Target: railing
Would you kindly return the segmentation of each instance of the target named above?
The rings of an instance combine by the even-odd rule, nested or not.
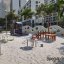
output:
[[[56,40],[56,34],[52,32],[38,32],[38,33],[32,36],[32,38],[33,40],[38,39],[45,38],[45,40],[47,36],[49,40],[50,39],[54,41]]]

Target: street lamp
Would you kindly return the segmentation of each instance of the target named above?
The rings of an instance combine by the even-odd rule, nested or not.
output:
[[[1,54],[1,39],[0,41],[0,56]]]
[[[6,37],[7,35],[7,15],[8,11],[6,10],[5,9],[6,15],[5,14],[6,24]]]

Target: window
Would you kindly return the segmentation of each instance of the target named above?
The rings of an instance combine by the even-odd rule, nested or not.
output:
[[[38,1],[36,1],[36,4],[38,4]]]
[[[28,2],[31,3],[31,0]]]
[[[31,25],[31,20],[27,21],[26,20],[26,25],[32,26]]]
[[[38,6],[39,5],[36,5],[36,9]]]
[[[28,2],[27,5],[28,7]]]
[[[34,27],[34,20],[32,20],[32,27]]]
[[[39,2],[40,4],[40,1]]]
[[[50,21],[52,21],[52,17],[50,17]]]
[[[53,17],[53,21],[57,20],[55,19],[57,18]]]
[[[41,25],[43,24],[41,23],[36,23],[36,26]]]
[[[36,27],[36,30],[38,30],[38,27]]]
[[[21,23],[23,24],[24,27],[26,24],[26,22]]]
[[[32,31],[34,31],[33,28]]]
[[[30,3],[29,8],[31,8],[31,4]]]
[[[36,10],[38,7],[38,5],[36,5]]]
[[[23,26],[27,25],[31,26],[31,20],[27,20],[29,21],[22,22]]]
[[[29,27],[26,28],[29,29]]]
[[[39,23],[39,25],[42,25],[42,23]]]

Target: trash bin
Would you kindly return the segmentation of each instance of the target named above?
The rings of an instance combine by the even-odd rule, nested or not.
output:
[[[43,44],[41,44],[41,47],[43,47]]]

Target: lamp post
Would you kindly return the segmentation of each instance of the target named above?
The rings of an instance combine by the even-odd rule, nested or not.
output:
[[[5,9],[6,15],[5,17],[6,21],[6,37],[7,35],[7,15],[8,11],[6,10]]]
[[[8,41],[7,38],[7,15],[8,11],[6,9],[5,12],[5,17],[6,23],[5,21],[6,31],[6,41],[5,39],[6,43]]]
[[[7,34],[7,15],[6,17],[6,36]]]

